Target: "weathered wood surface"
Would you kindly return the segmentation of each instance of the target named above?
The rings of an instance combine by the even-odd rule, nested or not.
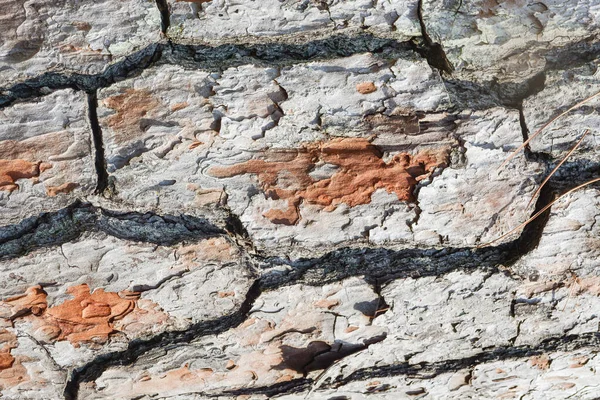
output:
[[[592,1],[428,1],[251,0],[175,1],[5,0],[0,11],[0,390],[5,399],[471,399],[591,399],[600,397],[600,318],[600,187],[593,185],[563,197],[545,214],[511,236],[487,245],[565,192],[600,174],[599,103],[594,99],[552,124],[503,170],[497,168],[527,138],[555,116],[599,90],[600,6]],[[537,187],[587,128],[592,132],[532,202]]]

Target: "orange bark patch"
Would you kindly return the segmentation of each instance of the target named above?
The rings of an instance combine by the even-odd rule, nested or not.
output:
[[[127,89],[124,93],[107,98],[103,102],[105,106],[116,111],[116,113],[106,119],[106,123],[113,129],[115,137],[115,142],[120,143],[127,141],[141,132],[140,121],[150,111],[158,107],[160,104],[158,100],[152,96],[150,92],[146,90]]]
[[[29,380],[29,376],[26,369],[22,364],[22,361],[27,361],[27,358],[22,356],[12,356],[11,350],[19,346],[16,335],[8,329],[0,328],[0,389],[10,388]],[[24,295],[16,296],[0,302],[0,318],[5,327],[11,327],[14,320],[20,318],[30,315],[41,315],[47,307],[46,298],[46,294],[40,286],[36,286],[28,289]]]
[[[23,295],[13,297],[0,302],[0,317],[6,320],[13,321],[18,318],[32,314],[37,316],[41,315],[47,308],[47,293],[43,290],[41,286],[34,286],[27,289],[25,294]]]
[[[88,285],[84,284],[69,288],[67,292],[73,296],[73,300],[68,300],[59,305],[48,308],[45,291],[39,286],[29,288],[25,295],[10,298],[0,303],[0,317],[12,322],[20,318],[27,318],[33,323],[37,336],[46,341],[55,341],[68,340],[75,346],[86,342],[104,343],[114,331],[113,325],[114,321],[121,319],[135,308],[139,295],[135,293],[113,293],[98,289],[91,293]]]
[[[66,194],[69,193],[79,186],[79,184],[71,182],[70,182],[57,186],[51,186],[46,188],[47,194],[48,196],[53,197],[60,193]]]
[[[363,94],[367,94],[375,92],[377,89],[373,82],[363,82],[361,83],[356,85],[356,89],[359,93]]]
[[[12,349],[17,347],[17,339],[15,334],[3,328],[0,328],[0,370],[4,370],[12,367],[15,359],[10,353]]]
[[[114,331],[113,326],[114,321],[122,318],[135,308],[135,302],[139,296],[135,293],[125,293],[121,295],[117,293],[106,292],[102,289],[98,289],[91,293],[87,283],[72,287],[67,290],[75,299],[65,301],[59,305],[49,308],[44,315],[44,324],[54,328],[56,335],[55,340],[68,340],[75,346],[87,342],[97,342],[104,343]]]
[[[19,179],[25,179],[37,177],[40,175],[39,162],[31,162],[24,160],[16,159],[18,160],[0,160],[0,190],[12,191],[20,187],[14,182]]]
[[[271,150],[263,153],[263,159],[255,159],[228,167],[214,167],[209,172],[212,176],[222,178],[245,174],[256,174],[266,197],[277,200],[288,200],[288,206],[286,210],[274,209],[262,214],[273,223],[292,225],[300,219],[298,207],[301,202],[323,206],[326,212],[334,210],[338,204],[344,203],[351,207],[370,203],[372,194],[378,189],[384,189],[389,193],[395,193],[400,201],[414,201],[413,190],[418,181],[427,177],[435,168],[445,166],[448,159],[448,149],[426,150],[414,156],[403,152],[395,156],[387,164],[382,158],[384,154],[367,140],[360,138],[345,138],[332,140],[325,143],[312,143],[295,150]],[[316,180],[309,175],[318,164],[331,164],[337,168],[334,174],[328,178]]]
[[[27,357],[21,356],[14,356],[9,352],[18,346],[17,338],[14,333],[0,327],[0,345],[2,346],[0,349],[0,389],[4,389],[16,386],[21,383],[29,381],[30,379],[26,369],[22,364],[23,361],[29,361]]]

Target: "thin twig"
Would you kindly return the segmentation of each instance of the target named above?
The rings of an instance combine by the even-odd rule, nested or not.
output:
[[[536,197],[543,187],[558,169],[579,146],[590,131],[588,128],[584,133],[579,140],[561,161],[552,171],[542,183],[535,192],[532,196],[527,205],[526,208],[528,208],[534,199]]]
[[[489,245],[508,236],[526,225],[530,222],[534,220],[538,217],[549,208],[556,202],[563,197],[579,189],[589,185],[596,182],[600,181],[600,177],[598,177],[582,184],[566,192],[555,199],[547,205],[526,221],[521,224],[507,233],[489,242],[476,246],[476,248],[481,248]]]
[[[507,164],[537,136],[547,127],[557,120],[571,111],[588,102],[594,98],[600,95],[600,92],[598,92],[593,95],[587,98],[576,104],[564,112],[553,118],[539,129],[531,136],[510,155],[501,165],[498,169],[499,172]]]

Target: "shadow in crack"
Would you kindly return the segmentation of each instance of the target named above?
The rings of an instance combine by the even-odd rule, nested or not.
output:
[[[366,340],[362,343],[355,344],[342,341],[336,341],[331,344],[321,341],[313,341],[308,344],[306,348],[297,348],[286,345],[280,346],[281,355],[283,360],[275,369],[291,369],[306,376],[309,372],[326,369],[338,360],[365,349],[372,344],[380,342],[384,340],[387,335],[381,335]]]

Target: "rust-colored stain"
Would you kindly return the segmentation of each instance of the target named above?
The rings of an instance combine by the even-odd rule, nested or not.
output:
[[[46,294],[40,286],[35,286],[28,289],[25,294],[13,297],[0,302],[0,324],[4,326],[0,330],[0,389],[9,388],[30,380],[27,370],[22,364],[23,361],[29,361],[27,357],[21,356],[12,356],[11,351],[19,346],[15,333],[5,328],[11,328],[14,320],[32,315],[42,315],[47,306],[46,299]]]
[[[28,289],[25,295],[10,298],[0,303],[0,317],[11,322],[21,318],[27,318],[34,326],[38,335],[42,339],[49,342],[68,340],[76,346],[82,343],[104,343],[115,330],[113,326],[114,321],[121,319],[133,310],[139,297],[139,293],[126,292],[118,293],[106,292],[102,289],[98,289],[91,293],[88,284],[76,285],[66,290],[74,298],[52,307],[48,308],[46,292],[38,285]]]
[[[114,332],[113,325],[114,321],[122,318],[135,308],[135,302],[140,296],[136,293],[120,293],[106,292],[102,289],[98,289],[91,293],[87,283],[72,287],[67,290],[74,298],[56,306],[48,308],[44,316],[46,326],[51,337],[56,341],[69,340],[74,346],[88,342],[98,342],[103,343],[107,341],[110,334]]]
[[[69,182],[58,186],[50,186],[46,188],[47,195],[51,197],[53,197],[59,194],[66,194],[71,192],[80,185],[78,184],[73,182]]]
[[[152,110],[158,107],[160,103],[156,98],[152,96],[151,92],[147,90],[126,89],[122,94],[116,95],[103,100],[105,106],[116,111],[116,113],[106,118],[106,122],[113,131],[115,142],[122,143],[136,137],[142,130],[140,124],[140,120]]]
[[[338,138],[324,143],[320,142],[308,144],[298,149],[288,150],[270,150],[263,153],[261,159],[253,159],[246,162],[226,167],[214,167],[208,172],[213,176],[223,178],[244,174],[256,174],[266,197],[277,200],[287,200],[288,206],[286,210],[276,209],[267,210],[263,215],[273,223],[291,225],[296,224],[300,218],[298,206],[302,202],[323,206],[326,211],[333,211],[341,202],[351,207],[370,203],[372,194],[378,189],[384,189],[389,193],[395,193],[400,201],[414,201],[413,191],[417,182],[427,177],[435,168],[447,165],[449,149],[425,150],[414,156],[406,153],[397,154],[388,162],[383,161],[383,153],[366,139],[360,138]],[[337,169],[330,177],[318,180],[312,178],[310,174],[317,165],[331,164]]]
[[[10,353],[12,349],[17,347],[17,339],[15,334],[3,328],[0,328],[0,370],[4,370],[12,367],[15,360],[14,356]]]
[[[19,179],[25,179],[38,177],[40,173],[40,162],[31,162],[19,159],[11,160],[2,160],[0,160],[0,190],[8,191],[12,192],[20,187],[14,182]]]
[[[374,83],[372,82],[363,82],[356,85],[356,89],[359,93],[363,94],[367,94],[375,92],[377,89]]]
[[[27,370],[22,363],[31,360],[25,356],[14,356],[9,352],[18,346],[18,343],[16,334],[4,328],[0,328],[0,343],[2,347],[0,349],[0,389],[4,390],[4,389],[13,387],[30,380]]]

